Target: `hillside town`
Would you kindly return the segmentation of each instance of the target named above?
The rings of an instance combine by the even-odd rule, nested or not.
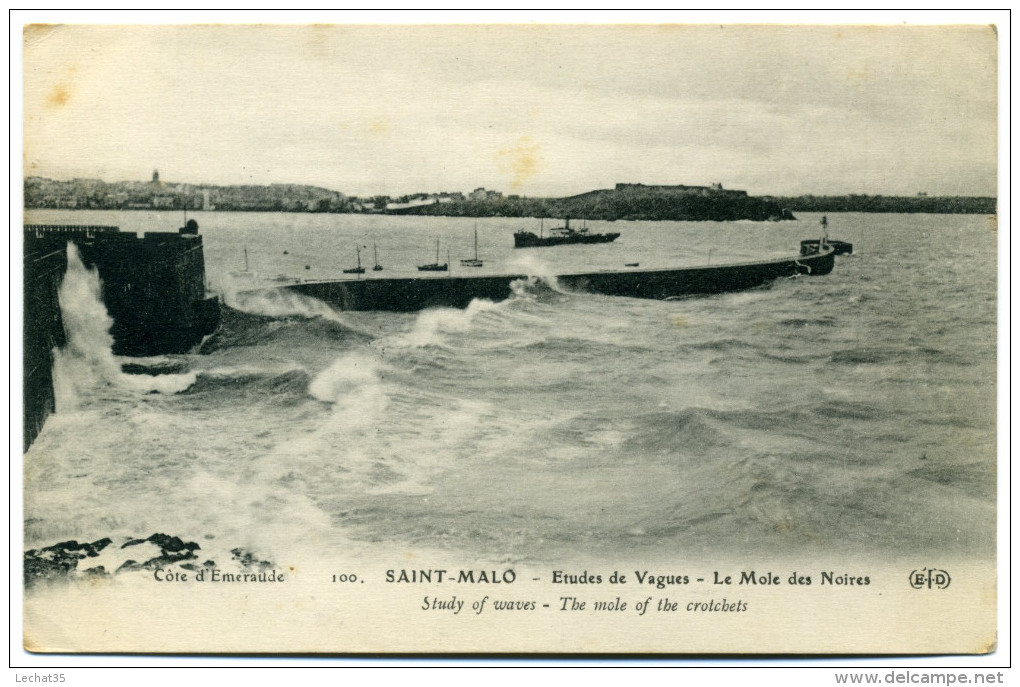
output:
[[[79,179],[60,181],[39,177],[26,177],[24,184],[24,200],[26,209],[46,208],[139,210],[184,209],[212,211],[252,211],[349,213],[399,211],[425,204],[450,203],[468,200],[490,200],[502,197],[501,193],[479,189],[467,195],[461,192],[418,193],[396,197],[382,195],[360,198],[317,186],[289,184],[218,186],[220,185],[166,182],[160,179],[159,170],[154,170],[149,181],[106,182],[98,179]]]
[[[474,217],[581,217],[606,220],[752,220],[756,221],[794,219],[793,212],[904,212],[952,214],[995,214],[996,198],[982,197],[929,196],[923,192],[910,197],[857,194],[838,196],[750,196],[746,191],[727,189],[719,182],[705,186],[617,183],[613,189],[600,189],[566,197],[527,197],[478,187],[468,192],[456,191],[422,192],[399,196],[378,195],[359,197],[316,186],[293,184],[247,185],[224,186],[163,181],[157,169],[147,181],[106,182],[98,179],[53,180],[35,176],[24,179],[25,209],[186,210],[219,211],[401,214]]]

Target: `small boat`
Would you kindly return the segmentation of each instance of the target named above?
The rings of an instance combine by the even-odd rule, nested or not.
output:
[[[382,271],[383,267],[379,263],[377,253],[377,248],[376,244],[373,244],[374,258],[375,263],[373,267],[373,271]]]
[[[482,267],[484,262],[478,258],[477,226],[475,227],[474,236],[474,259],[460,259],[461,266]]]
[[[625,263],[625,266],[628,267],[636,267],[640,266],[640,263],[638,262],[635,262],[631,263]]]
[[[437,238],[436,245],[436,259],[435,263],[417,266],[419,271],[448,271],[448,262],[441,264],[438,262],[439,256],[439,241]]]
[[[244,271],[234,271],[230,272],[230,278],[237,279],[255,280],[259,277],[257,274],[249,269],[248,255],[246,246],[243,247],[244,259]]]
[[[346,274],[362,274],[365,272],[365,268],[361,266],[360,259],[360,248],[356,246],[357,263],[357,267],[341,270]]]
[[[546,237],[522,230],[514,233],[515,248],[552,246],[568,244],[589,244],[613,242],[621,233],[590,233],[586,227],[579,230],[571,229],[570,224],[570,218],[566,217],[564,226],[551,229],[550,236]]]

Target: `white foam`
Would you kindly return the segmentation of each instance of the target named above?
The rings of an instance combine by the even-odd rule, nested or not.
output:
[[[356,354],[348,354],[339,358],[328,368],[316,376],[310,384],[309,391],[314,398],[331,403],[338,403],[351,394],[367,386],[378,384],[379,378],[377,369],[378,362],[365,356]]]
[[[470,330],[472,322],[477,315],[500,309],[500,304],[485,299],[473,299],[465,309],[441,308],[422,311],[418,316],[412,330],[403,336],[396,337],[392,343],[414,348],[422,348],[428,346],[443,346],[445,340],[444,333],[463,333]]]
[[[571,293],[559,283],[554,266],[530,253],[513,257],[509,264],[510,269],[515,272],[522,272],[530,277],[523,284],[521,279],[510,284],[517,295],[524,295],[519,289],[524,289],[529,286],[533,286],[540,281],[551,289],[560,293],[567,294]]]
[[[334,405],[334,421],[339,420],[348,431],[373,427],[384,414],[389,404],[389,399],[381,376],[384,366],[379,361],[363,354],[349,353],[340,357],[328,368],[318,374],[309,385],[309,393],[317,399]]]
[[[224,291],[224,301],[230,307],[244,312],[274,317],[299,316],[311,318],[321,318],[346,325],[347,323],[338,312],[322,301],[282,289],[266,289],[257,291]]]
[[[102,288],[97,272],[86,268],[81,261],[77,247],[69,242],[67,249],[68,267],[58,292],[58,297],[66,338],[65,347],[54,351],[54,383],[57,411],[61,412],[77,407],[82,396],[100,386],[113,386],[133,392],[177,393],[193,385],[197,376],[193,373],[157,375],[128,375],[121,372],[120,364],[112,352],[113,340],[110,330],[113,323],[102,300]]]
[[[284,362],[276,365],[268,364],[258,366],[247,364],[219,366],[206,369],[201,373],[204,377],[221,380],[226,379],[243,379],[253,377],[278,376],[294,372],[301,372],[304,368],[297,364]]]
[[[264,456],[250,464],[242,473],[226,476],[198,469],[183,491],[190,498],[197,498],[218,506],[212,519],[205,523],[195,523],[191,514],[188,521],[180,525],[179,531],[193,531],[197,524],[217,533],[215,542],[199,541],[204,551],[200,556],[213,558],[219,567],[229,567],[227,550],[239,547],[277,563],[291,558],[296,550],[310,550],[320,542],[321,533],[333,530],[330,516],[319,508],[309,496],[278,486],[279,475],[294,468],[275,454]]]

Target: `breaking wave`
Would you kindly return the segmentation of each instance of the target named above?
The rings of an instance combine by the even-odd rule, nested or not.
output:
[[[137,393],[178,393],[195,384],[195,373],[182,373],[147,375],[124,374],[118,359],[112,352],[113,340],[110,330],[113,323],[102,300],[102,288],[98,273],[85,267],[74,243],[67,245],[67,270],[58,292],[58,296],[67,343],[61,348],[54,351],[54,387],[58,411],[76,407],[84,397],[99,389],[111,387]]]

